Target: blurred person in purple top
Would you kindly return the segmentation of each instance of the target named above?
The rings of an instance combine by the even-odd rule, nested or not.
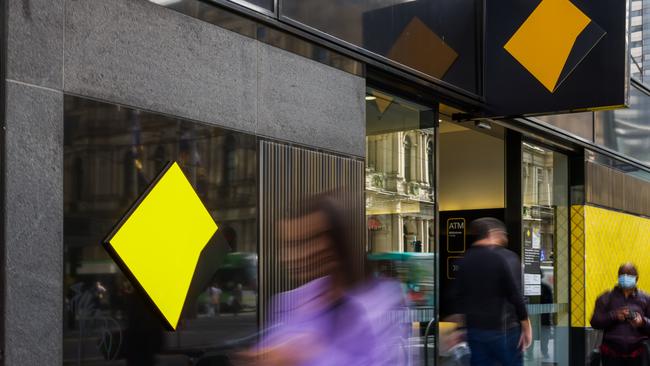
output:
[[[313,198],[296,214],[280,223],[281,238],[285,245],[281,263],[292,278],[303,285],[293,290],[277,295],[272,301],[270,315],[270,326],[257,348],[245,354],[263,365],[309,366],[332,365],[399,365],[401,361],[399,342],[401,332],[399,327],[387,316],[390,310],[402,304],[401,291],[399,284],[385,280],[377,279],[367,282],[363,282],[360,253],[355,255],[349,236],[347,215],[333,195],[323,194]]]

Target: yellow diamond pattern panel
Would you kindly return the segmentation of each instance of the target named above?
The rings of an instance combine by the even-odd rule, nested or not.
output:
[[[556,273],[555,278],[560,281],[565,281],[569,278],[569,254],[569,218],[570,208],[566,206],[558,206],[556,210],[556,240],[554,252],[557,256]],[[559,285],[556,291],[556,302],[560,304],[569,304],[569,287]],[[557,325],[562,326],[569,326],[568,311],[562,311],[557,314]]]
[[[217,230],[217,226],[177,163],[173,163],[162,175],[113,235],[107,243],[160,311],[172,329],[176,328],[201,251]]]
[[[568,0],[543,0],[515,33],[504,47],[515,59],[551,92],[555,90],[558,80],[578,36],[587,26],[591,21],[584,13]]]
[[[650,238],[650,219],[596,207],[585,206],[586,268],[587,272],[586,285],[586,312],[591,318],[596,298],[602,293],[613,288],[617,280],[617,271],[620,264],[630,261],[636,264],[639,271],[639,287],[645,291],[650,291],[650,252],[648,248],[648,238]]]
[[[584,206],[579,205],[571,206],[571,327],[585,327],[585,246],[584,223]]]

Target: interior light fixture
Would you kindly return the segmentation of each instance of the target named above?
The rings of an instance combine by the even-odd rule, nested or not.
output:
[[[366,95],[365,98],[366,101],[369,101],[376,100],[376,97],[371,95]]]
[[[487,130],[491,130],[492,128],[491,124],[489,122],[483,121],[476,121],[475,124],[476,127],[479,128]]]
[[[149,1],[159,5],[165,6],[169,6],[174,5],[177,3],[179,3],[183,0],[149,0]]]

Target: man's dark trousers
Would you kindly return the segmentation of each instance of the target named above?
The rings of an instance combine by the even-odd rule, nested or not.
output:
[[[471,366],[491,366],[495,365],[510,366],[519,366],[523,365],[523,360],[522,353],[518,348],[521,332],[517,326],[506,331],[498,330],[468,329],[467,333],[468,344],[470,348],[471,356]]]

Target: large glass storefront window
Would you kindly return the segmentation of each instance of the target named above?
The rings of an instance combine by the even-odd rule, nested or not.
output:
[[[529,303],[528,308],[533,328],[533,343],[525,355],[525,364],[530,365],[550,364],[559,365],[568,365],[568,344],[569,324],[568,320],[569,280],[569,214],[568,159],[565,155],[525,141],[522,146],[522,185],[523,203],[522,218],[523,240],[522,256],[523,274],[523,289]]]
[[[407,305],[400,317],[406,326],[413,330],[410,337],[402,343],[412,365],[421,363],[425,345],[424,331],[428,323],[434,316],[434,252],[435,247],[434,182],[435,111],[430,108],[403,100],[388,93],[368,88],[366,98],[366,109],[367,119],[366,204],[369,262],[373,269],[392,276],[401,281]],[[429,346],[433,347],[434,341],[429,341]],[[428,355],[433,357],[433,348]]]
[[[647,132],[650,127],[650,121],[646,118],[650,113],[650,95],[646,92],[633,84],[630,86],[629,103],[629,108],[605,111],[600,111],[595,113],[595,143],[604,146],[617,152],[637,160],[644,164],[650,164],[650,141],[647,137]]]
[[[251,136],[223,129],[74,97],[65,96],[64,194],[64,288],[65,310],[64,314],[63,365],[97,364],[122,365],[127,358],[134,364],[185,365],[199,360],[218,359],[232,346],[247,343],[246,338],[257,332],[257,193],[256,172],[257,166],[256,139]],[[201,253],[176,333],[163,331],[161,320],[103,248],[102,243],[113,227],[169,161],[177,162],[219,228]]]

